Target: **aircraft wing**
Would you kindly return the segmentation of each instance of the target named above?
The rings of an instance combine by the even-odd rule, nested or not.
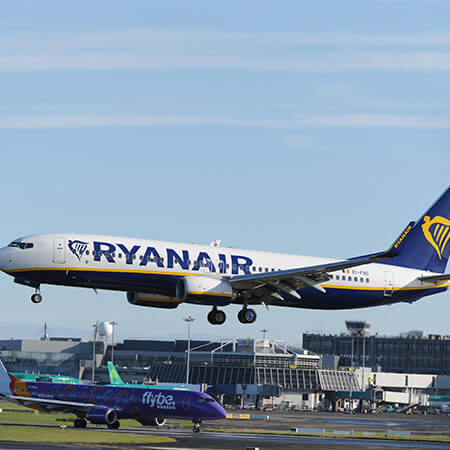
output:
[[[253,295],[260,297],[274,297],[284,301],[277,293],[281,291],[299,299],[301,298],[297,291],[305,287],[312,287],[324,293],[325,289],[319,284],[330,280],[328,273],[381,261],[398,256],[402,248],[401,243],[415,222],[411,222],[400,235],[399,237],[389,249],[383,252],[375,253],[361,256],[345,260],[310,266],[296,268],[285,270],[246,275],[235,276],[228,279],[234,289],[241,291],[251,291]]]
[[[73,402],[48,399],[41,398],[29,397],[10,395],[3,395],[6,399],[23,402],[24,406],[29,406],[37,404],[48,412],[64,412],[68,413],[73,412],[80,412],[85,414],[91,408],[102,406],[88,403]]]

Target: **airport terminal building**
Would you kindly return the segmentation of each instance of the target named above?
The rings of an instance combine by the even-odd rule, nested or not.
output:
[[[363,336],[344,334],[339,335],[308,333],[303,334],[303,347],[312,352],[332,358],[336,363],[336,367],[350,367],[352,355],[352,339],[353,341],[353,365],[371,368],[376,371],[425,374],[450,375],[450,336],[427,334],[421,331],[412,331],[398,336],[381,336],[377,335]]]

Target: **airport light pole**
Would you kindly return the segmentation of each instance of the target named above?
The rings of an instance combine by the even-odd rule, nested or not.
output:
[[[261,332],[263,336],[263,340],[265,340],[266,333],[270,330],[264,329],[263,329],[259,331]]]
[[[112,342],[111,357],[111,361],[114,365],[114,344],[115,346],[114,338],[115,326],[119,324],[113,320],[112,322],[110,322],[112,326]]]
[[[354,336],[352,332],[351,349],[351,361],[350,374],[351,372],[350,383],[349,402],[349,409],[350,413],[351,413],[353,409],[352,404],[352,399],[353,385],[352,380],[353,382],[353,373],[354,353]]]
[[[195,319],[189,315],[183,319],[188,325],[188,340],[187,359],[186,379],[186,384],[189,384],[190,361],[190,343],[191,337],[190,332],[191,324]]]
[[[94,331],[93,347],[92,360],[92,383],[96,382],[95,381],[95,376],[96,356],[96,344],[98,332],[98,321],[95,321],[97,322],[93,325]]]

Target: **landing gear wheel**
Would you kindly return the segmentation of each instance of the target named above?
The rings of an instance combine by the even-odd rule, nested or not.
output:
[[[74,423],[74,427],[77,428],[86,428],[87,424],[87,422],[86,420],[82,418],[77,418],[79,419],[75,419]]]
[[[193,428],[193,432],[195,433],[199,433],[200,431],[200,423],[194,423]]]
[[[36,304],[40,303],[42,300],[42,295],[39,293],[34,293],[31,297],[31,301]]]
[[[214,325],[220,325],[224,323],[226,319],[226,314],[222,311],[217,309],[213,309],[213,310],[209,312],[207,317],[209,322]]]
[[[256,312],[252,309],[243,308],[238,314],[238,320],[242,323],[246,324],[250,324],[255,322],[257,317]]]
[[[107,424],[107,427],[110,429],[118,429],[120,427],[120,423],[119,421],[115,421],[115,422],[111,424]]]

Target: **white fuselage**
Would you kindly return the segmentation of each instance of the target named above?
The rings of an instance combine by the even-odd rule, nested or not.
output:
[[[177,302],[175,289],[177,278],[203,276],[220,280],[226,280],[235,276],[270,273],[288,269],[312,266],[336,261],[332,259],[249,250],[99,235],[54,233],[27,236],[16,240],[8,246],[0,249],[0,268],[20,282],[35,287],[47,283],[140,293],[148,306],[159,306],[158,301]],[[421,282],[417,278],[433,273],[386,264],[373,263],[330,273],[327,281],[320,284],[327,293],[310,290],[303,291],[301,302],[291,298],[270,302],[276,305],[312,308],[335,309],[371,306],[399,301],[413,301],[423,296],[445,289],[449,283],[432,284]],[[205,296],[188,302],[215,305],[215,297]],[[233,294],[221,299],[218,305],[224,305],[231,302],[242,303]],[[260,301],[250,298],[247,303],[257,303]]]

